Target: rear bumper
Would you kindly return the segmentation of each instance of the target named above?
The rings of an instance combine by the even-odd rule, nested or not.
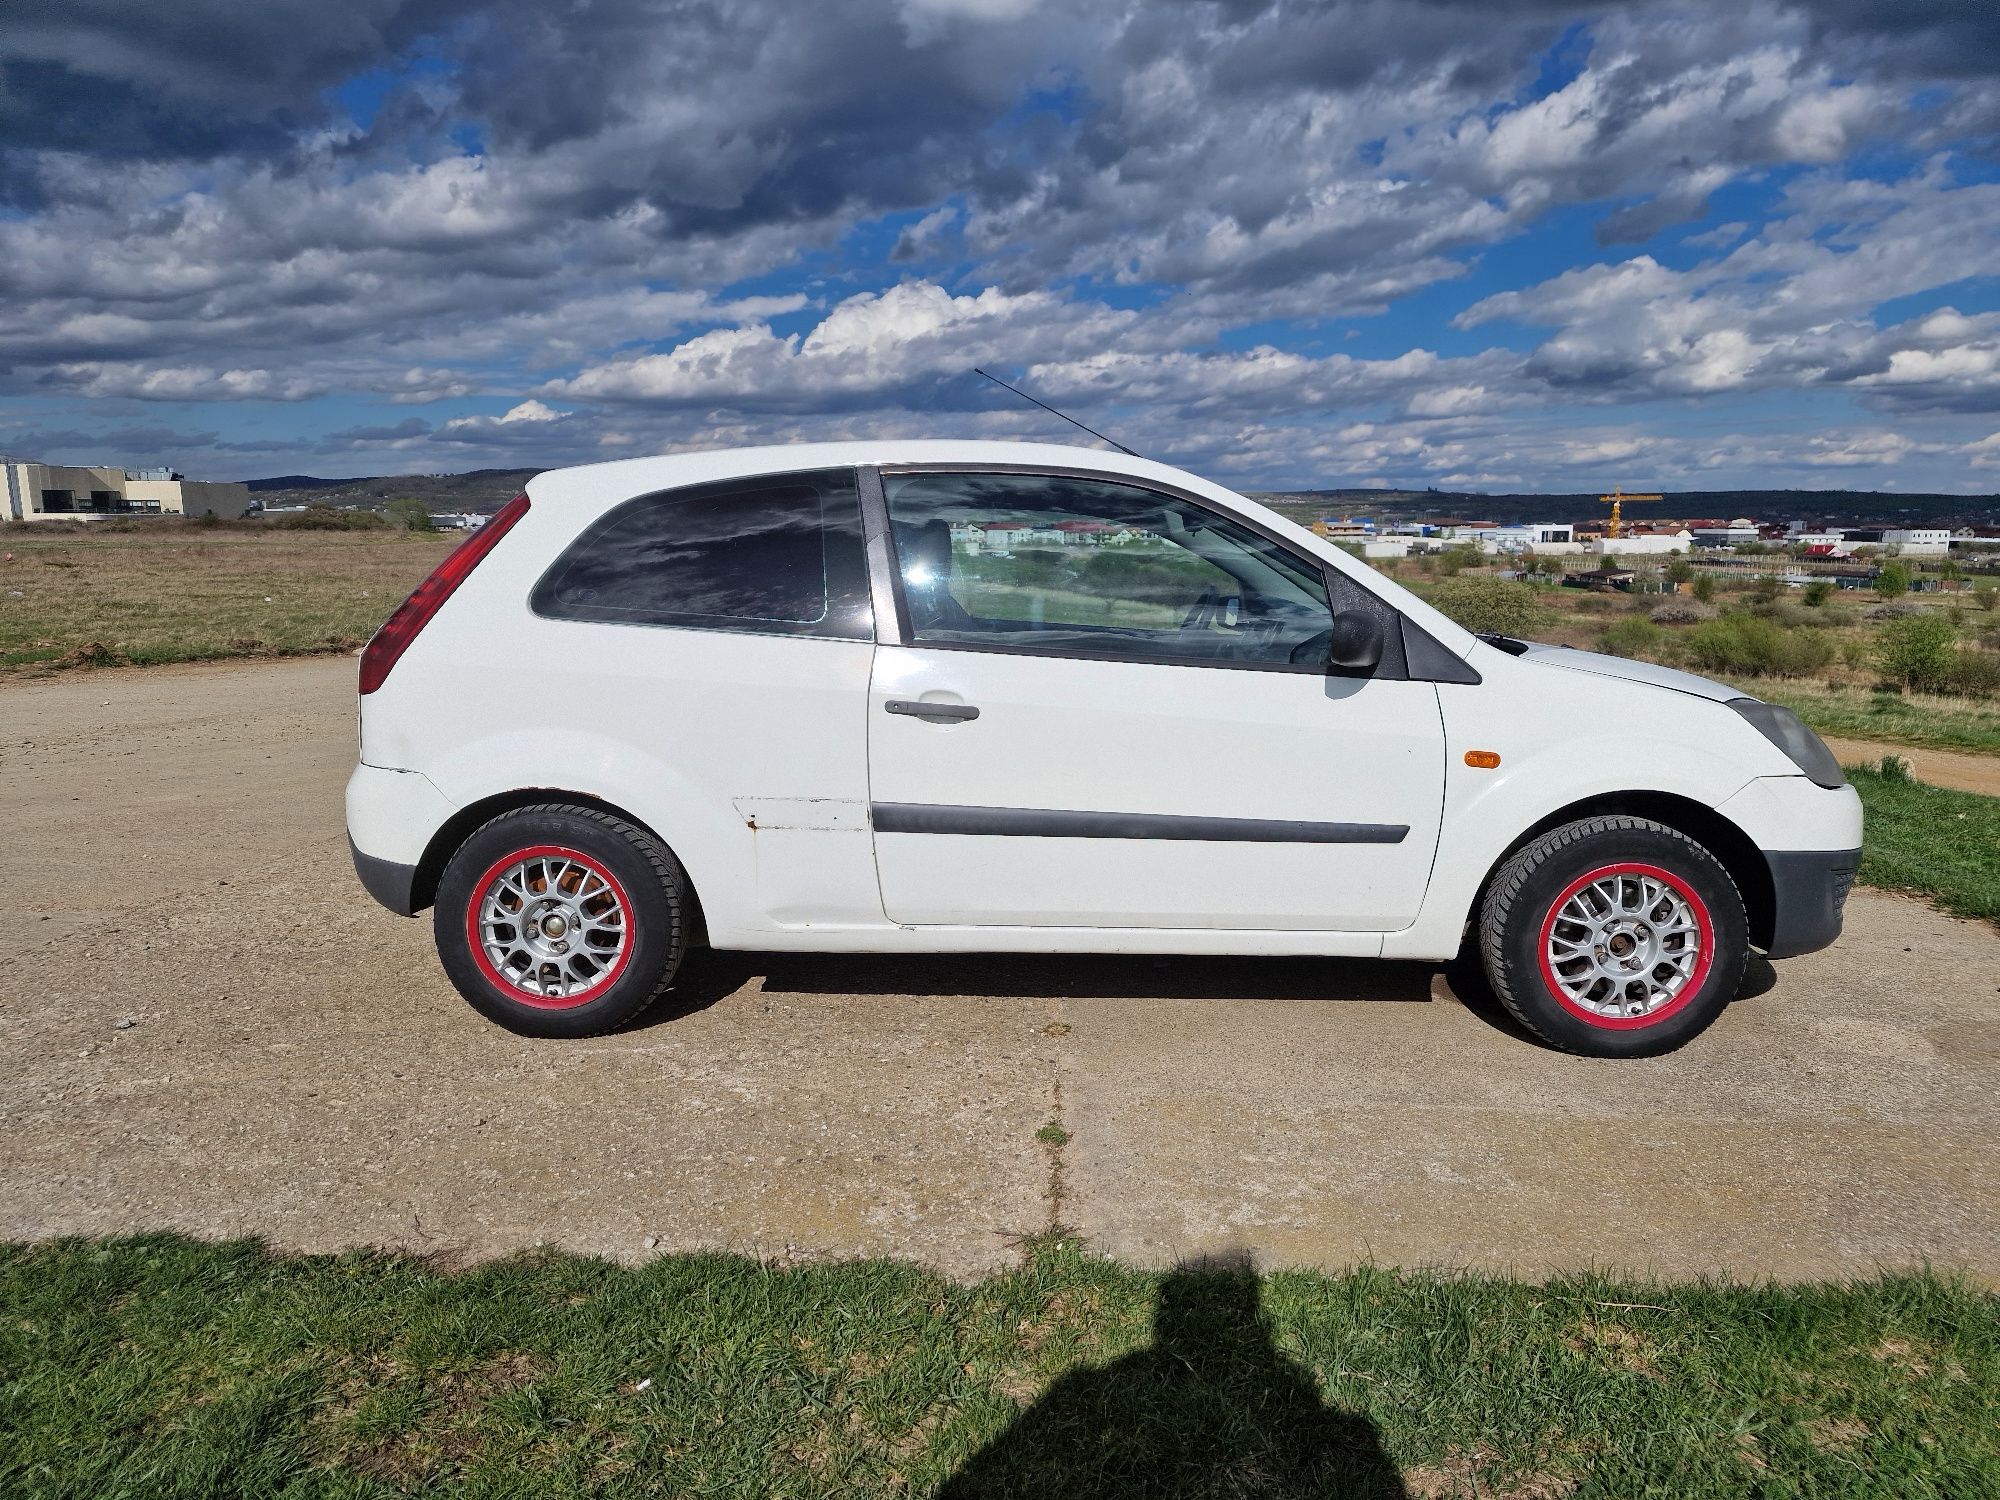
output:
[[[1766,851],[1764,855],[1771,876],[1774,899],[1772,938],[1765,952],[1768,958],[1779,959],[1820,950],[1832,944],[1842,931],[1844,904],[1858,868],[1861,851],[1857,848],[1837,851]]]
[[[361,883],[371,896],[388,909],[402,916],[415,916],[414,890],[418,866],[401,864],[371,856],[362,852],[350,837],[348,841],[354,866]]]
[[[376,900],[401,915],[413,915],[417,908],[416,877],[433,839],[457,809],[423,774],[363,764],[357,766],[346,787],[345,804],[348,838],[355,868],[363,885]]]

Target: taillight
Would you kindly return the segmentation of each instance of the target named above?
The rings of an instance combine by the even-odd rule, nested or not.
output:
[[[530,507],[529,497],[524,493],[515,497],[455,547],[380,627],[362,651],[358,691],[364,696],[378,689],[407,648],[456,589]]]

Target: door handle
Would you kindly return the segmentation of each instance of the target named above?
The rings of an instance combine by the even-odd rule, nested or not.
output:
[[[888,700],[885,705],[886,711],[891,714],[910,716],[937,722],[959,722],[976,720],[981,711],[973,705],[905,700]]]

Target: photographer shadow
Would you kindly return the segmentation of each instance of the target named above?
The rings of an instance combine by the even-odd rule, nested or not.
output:
[[[1355,1500],[1406,1500],[1407,1492],[1369,1417],[1324,1405],[1312,1377],[1274,1345],[1260,1306],[1259,1280],[1248,1257],[1240,1253],[1180,1266],[1161,1281],[1152,1345],[1103,1367],[1062,1376],[1002,1434],[969,1459],[939,1493],[948,1500],[988,1500],[992,1497],[1167,1497],[1172,1496],[1351,1497]]]

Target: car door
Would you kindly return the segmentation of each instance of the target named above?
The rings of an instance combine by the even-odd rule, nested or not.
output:
[[[1319,561],[1195,498],[1108,477],[931,470],[883,472],[881,496],[902,641],[877,646],[869,709],[870,801],[884,911],[901,924],[1389,931],[1408,925],[1420,906],[1436,844],[1443,786],[1443,737],[1435,685],[1403,677],[1399,648],[1376,676],[1331,675],[1324,666],[1332,614]]]

